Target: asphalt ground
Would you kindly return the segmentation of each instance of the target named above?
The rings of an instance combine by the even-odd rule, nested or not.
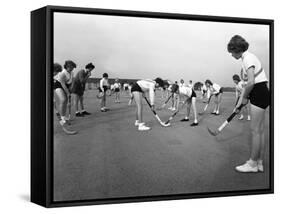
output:
[[[242,164],[249,158],[250,146],[250,133],[249,128],[250,122],[245,120],[240,121],[236,118],[226,127],[220,135],[213,137],[207,131],[207,125],[215,130],[232,112],[235,101],[235,93],[225,92],[222,99],[221,110],[221,115],[215,116],[210,114],[214,107],[213,102],[209,107],[205,115],[199,117],[199,127],[190,127],[193,117],[190,122],[179,122],[185,116],[185,108],[172,120],[170,127],[161,127],[144,100],[144,122],[153,128],[149,131],[141,132],[134,126],[136,107],[134,103],[128,107],[129,95],[122,93],[121,98],[121,103],[114,103],[114,95],[107,97],[107,104],[110,109],[107,113],[101,112],[96,90],[87,90],[84,97],[86,110],[93,114],[80,118],[75,118],[71,123],[70,128],[80,131],[77,135],[65,135],[54,115],[54,201],[97,199],[178,194],[189,193],[199,193],[261,189],[267,189],[269,185],[269,109],[266,113],[266,140],[267,146],[265,162],[265,173],[239,173],[234,170],[235,166]],[[160,118],[165,122],[173,112],[166,108],[158,112]],[[160,106],[165,101],[157,91],[156,106]],[[197,108],[199,112],[203,110],[205,104],[198,97]]]

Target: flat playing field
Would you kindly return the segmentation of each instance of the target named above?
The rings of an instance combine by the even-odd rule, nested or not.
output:
[[[96,97],[97,90],[87,90],[85,94],[85,105],[87,110],[93,114],[82,118],[75,118],[72,122],[71,128],[80,131],[77,135],[70,136],[63,133],[56,118],[54,116],[54,197],[55,201],[95,199],[135,196],[145,196],[226,191],[260,189],[267,189],[269,185],[268,144],[267,148],[264,173],[239,173],[234,170],[235,166],[243,163],[249,158],[250,144],[249,139],[250,135],[249,128],[250,122],[245,120],[239,121],[236,117],[223,132],[215,138],[207,132],[207,126],[217,128],[232,111],[235,100],[235,94],[227,92],[223,94],[221,109],[221,115],[215,116],[209,113],[214,109],[211,103],[206,114],[199,117],[199,127],[190,127],[193,117],[191,117],[191,122],[179,122],[184,116],[185,108],[176,116],[169,127],[161,127],[144,101],[144,121],[153,129],[146,132],[141,132],[134,126],[135,118],[135,104],[128,106],[129,95],[121,94],[121,103],[114,103],[114,95],[108,97],[107,105],[111,110],[105,113],[100,112],[99,101]],[[167,109],[158,112],[160,117],[165,122],[173,112]],[[266,142],[269,143],[269,115],[267,109],[266,118]],[[199,113],[204,108],[205,104],[198,98],[197,106]],[[158,107],[164,102],[159,92],[157,92],[157,101]],[[170,107],[170,103],[166,106]]]

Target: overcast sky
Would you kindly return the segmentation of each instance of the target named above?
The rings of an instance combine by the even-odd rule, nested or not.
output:
[[[234,59],[227,51],[227,43],[233,35],[238,34],[244,37],[250,44],[249,50],[259,57],[268,75],[269,61],[269,26],[265,25],[241,24],[211,22],[180,20],[157,19],[128,17],[59,13],[55,13],[54,20],[54,61],[63,64],[65,60],[70,59],[74,61],[78,66],[77,70],[84,67],[89,62],[93,62],[96,66],[93,77],[101,77],[103,72],[107,72],[110,78],[132,78],[136,79],[160,77],[174,81],[183,78],[186,82],[193,79],[193,82],[202,81],[209,79],[223,86],[233,86],[232,75],[236,73],[240,74],[241,62]]]

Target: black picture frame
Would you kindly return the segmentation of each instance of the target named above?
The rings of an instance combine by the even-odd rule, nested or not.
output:
[[[219,197],[243,195],[266,194],[274,192],[274,21],[267,19],[260,19],[229,17],[213,16],[178,14],[153,12],[133,11],[101,9],[55,6],[47,6],[31,12],[31,202],[47,207],[54,207],[101,204],[136,202],[183,199],[196,198]],[[97,200],[86,200],[55,202],[53,199],[53,109],[52,99],[53,95],[52,88],[52,76],[51,72],[53,61],[53,14],[56,12],[118,16],[156,18],[182,20],[191,20],[211,22],[242,23],[268,25],[270,30],[270,87],[271,91],[270,103],[270,159],[270,187],[267,189],[262,189],[239,191],[183,194],[177,195],[164,195],[143,197],[125,198],[116,198]]]

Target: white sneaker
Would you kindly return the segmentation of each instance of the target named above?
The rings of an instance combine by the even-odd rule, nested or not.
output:
[[[135,122],[135,126],[138,126],[142,123],[139,123],[139,120],[136,120]]]
[[[251,119],[250,115],[248,115],[247,120],[248,121],[252,120]]]
[[[174,108],[172,107],[167,108],[170,110],[171,110]]]
[[[242,120],[244,119],[244,116],[242,115],[237,119]]]
[[[175,111],[177,109],[174,107],[170,110]]]
[[[257,163],[257,165],[258,171],[263,172],[264,170],[263,164],[262,160],[258,160]]]
[[[235,169],[239,172],[258,172],[258,167],[256,162],[254,165],[254,161],[250,160],[248,160],[245,164],[235,167]]]
[[[151,129],[151,128],[147,126],[143,123],[140,123],[138,127],[138,130],[141,131],[147,131]]]
[[[66,121],[62,119],[58,122],[62,125],[60,126],[64,126],[66,123]]]

